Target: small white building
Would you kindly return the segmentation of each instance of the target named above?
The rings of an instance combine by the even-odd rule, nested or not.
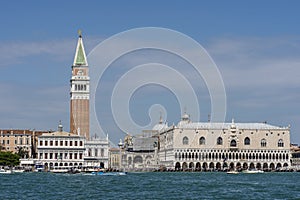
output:
[[[63,128],[61,124],[59,124],[57,132],[49,133],[44,133],[38,137],[37,154],[38,152],[38,161],[42,163],[46,170],[58,169],[63,169],[82,168],[84,164],[85,142],[85,137],[63,131]]]
[[[86,141],[85,144],[85,152],[84,157],[85,167],[90,169],[97,168],[108,168],[109,164],[108,165],[109,159],[109,144],[108,135],[105,139],[97,138],[92,138],[92,140]]]

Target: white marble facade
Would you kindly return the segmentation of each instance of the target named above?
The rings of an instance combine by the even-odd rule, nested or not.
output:
[[[162,128],[158,130],[159,140],[159,156],[160,164],[172,169],[181,170],[221,170],[233,168],[242,169],[249,169],[253,168],[271,170],[290,167],[290,128],[270,125],[266,123],[236,123],[233,121],[230,123],[220,123],[200,122],[194,123],[190,121],[189,116],[185,114],[177,126],[161,126]]]

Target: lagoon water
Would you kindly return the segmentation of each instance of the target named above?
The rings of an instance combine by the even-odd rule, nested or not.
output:
[[[152,199],[250,199],[300,199],[300,173],[274,173],[252,174],[228,174],[219,172],[209,173],[208,172],[188,173],[160,173],[130,173],[125,176],[97,176],[78,174],[27,173],[13,174],[0,174],[0,199],[37,199],[42,200],[53,199]]]

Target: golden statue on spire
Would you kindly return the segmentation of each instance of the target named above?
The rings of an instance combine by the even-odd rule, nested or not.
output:
[[[79,38],[80,37],[82,37],[82,32],[80,28],[78,31]]]

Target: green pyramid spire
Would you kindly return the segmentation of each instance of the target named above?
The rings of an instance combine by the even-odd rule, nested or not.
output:
[[[78,65],[85,65],[86,63],[85,62],[85,58],[82,46],[80,43],[79,47],[76,60],[75,64]]]
[[[82,38],[81,32],[80,32],[77,45],[74,61],[73,66],[88,66],[86,56],[84,49]]]

